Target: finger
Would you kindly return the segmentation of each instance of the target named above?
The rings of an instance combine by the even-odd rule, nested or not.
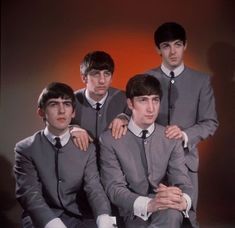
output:
[[[117,138],[120,139],[123,135],[124,129],[125,131],[125,126],[121,125],[120,125],[118,129],[118,133]]]
[[[89,145],[89,138],[87,135],[82,137],[81,136],[80,140],[82,147],[83,150],[86,151]]]
[[[128,127],[127,129],[127,125],[123,125],[123,131],[122,135],[126,135],[127,131]]]
[[[113,123],[111,122],[108,127],[108,129],[112,129],[112,127]]]
[[[78,144],[76,136],[72,136],[73,144],[74,142],[75,146],[79,148],[79,144]]]
[[[89,142],[93,142],[94,141],[93,138],[88,135]]]
[[[118,132],[117,127],[115,123],[113,123],[112,126],[112,135],[116,140],[118,136]]]

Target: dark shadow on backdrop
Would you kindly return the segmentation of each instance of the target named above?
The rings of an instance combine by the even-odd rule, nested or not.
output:
[[[199,198],[201,202],[200,206],[204,212],[206,220],[216,222],[220,224],[235,224],[235,218],[234,214],[235,210],[235,183],[234,179],[235,175],[235,155],[234,151],[235,145],[235,117],[235,73],[234,75],[235,67],[235,47],[229,43],[221,42],[217,42],[211,46],[207,54],[209,67],[213,73],[212,77],[212,81],[215,95],[217,112],[220,125],[216,133],[213,137],[213,142],[211,152],[208,157],[206,164],[203,164],[200,177],[200,194]]]
[[[19,224],[15,223],[18,221],[11,221],[11,220],[8,215],[9,215],[10,211],[16,206],[17,202],[15,198],[15,181],[13,176],[12,167],[11,163],[5,158],[4,157],[0,155],[0,165],[1,169],[0,180],[0,203],[1,201],[0,210],[0,227],[5,228],[15,228],[19,227]]]

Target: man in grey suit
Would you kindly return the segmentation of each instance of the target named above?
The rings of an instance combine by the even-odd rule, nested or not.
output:
[[[191,200],[192,186],[187,171],[183,149],[180,140],[169,139],[165,137],[165,127],[155,123],[155,119],[157,118],[160,106],[161,93],[160,82],[152,76],[146,74],[133,76],[128,82],[126,88],[127,103],[132,112],[132,115],[128,125],[128,131],[121,139],[113,139],[111,131],[107,131],[102,134],[100,138],[100,152],[101,180],[104,186],[106,192],[112,203],[118,207],[120,214],[124,219],[125,228],[142,228],[146,227],[151,228],[155,227],[168,228],[176,228],[182,225],[184,217],[188,217],[188,213],[191,208]],[[162,184],[166,175],[167,181],[167,185]]]
[[[86,54],[81,62],[80,67],[81,78],[86,87],[75,92],[76,100],[77,103],[75,112],[76,114],[72,122],[75,125],[79,125],[80,128],[75,127],[71,130],[74,139],[74,143],[81,149],[86,150],[89,144],[89,141],[94,141],[97,147],[97,153],[99,149],[98,139],[101,133],[108,128],[112,128],[113,135],[118,138],[126,132],[127,119],[124,113],[130,114],[127,107],[125,93],[118,89],[111,87],[115,64],[111,56],[107,53],[103,51],[94,51]]]
[[[22,218],[22,223],[24,228],[36,227],[37,228],[93,228],[97,227],[102,228],[112,228],[114,223],[109,215],[111,212],[109,201],[100,182],[99,175],[97,168],[95,146],[90,144],[86,153],[83,152],[76,147],[70,137],[69,126],[71,120],[75,115],[74,111],[75,107],[75,97],[73,91],[68,85],[61,83],[50,83],[42,92],[38,101],[38,113],[43,119],[46,125],[45,129],[37,132],[33,135],[17,143],[15,149],[15,164],[14,169],[16,180],[16,196],[24,210]],[[81,208],[83,203],[80,199],[80,193],[84,181],[84,189],[96,219],[87,219],[83,216]]]
[[[187,47],[186,33],[184,28],[180,25],[174,22],[167,22],[158,27],[154,34],[154,40],[159,53],[162,58],[162,63],[159,67],[149,70],[147,73],[152,75],[160,81],[162,88],[163,94],[160,111],[156,122],[167,127],[166,128],[165,134],[168,139],[178,139],[182,140],[185,151],[186,164],[188,168],[190,177],[194,188],[193,200],[194,210],[197,206],[198,194],[198,171],[199,159],[197,146],[199,142],[214,134],[218,126],[218,122],[215,107],[215,101],[213,92],[210,81],[210,77],[204,74],[194,70],[184,65],[183,59],[184,53]],[[193,216],[196,216],[195,211]]]

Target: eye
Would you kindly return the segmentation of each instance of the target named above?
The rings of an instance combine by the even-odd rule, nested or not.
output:
[[[164,43],[160,45],[160,48],[165,49],[169,47],[169,44],[168,43]]]
[[[111,72],[105,72],[104,74],[105,78],[106,76],[107,78],[112,76]]]
[[[183,42],[181,40],[180,42],[177,42],[176,41],[175,46],[180,47],[182,47],[183,46]]]
[[[57,104],[57,102],[50,102],[46,105],[50,107],[55,107]]]
[[[64,102],[64,105],[67,107],[71,107],[72,105],[72,104],[69,100],[68,102]]]
[[[95,77],[99,77],[100,73],[100,71],[98,70],[91,70],[89,73],[90,76]]]
[[[159,103],[160,101],[159,97],[155,97],[154,99],[153,97],[153,101],[156,103]]]

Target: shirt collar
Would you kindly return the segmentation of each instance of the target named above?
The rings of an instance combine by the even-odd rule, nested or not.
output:
[[[128,129],[135,135],[138,137],[142,137],[142,131],[145,130],[136,125],[132,118],[131,118],[128,125]],[[155,128],[155,124],[154,123],[150,125],[146,130],[148,130],[148,132],[146,136],[149,137],[153,132]]]
[[[44,134],[50,142],[54,145],[55,145],[55,137],[59,137],[61,141],[61,145],[64,146],[67,144],[70,138],[70,134],[69,129],[63,134],[59,136],[56,136],[49,131],[47,126],[44,130]]]
[[[92,108],[96,109],[96,105],[97,101],[96,101],[90,97],[87,88],[85,91],[85,96],[88,102],[92,107]],[[99,107],[102,107],[105,102],[106,99],[108,95],[108,92],[106,92],[105,96],[99,101],[98,102],[102,105]]]
[[[184,64],[183,62],[180,66],[176,67],[173,71],[176,78],[178,76],[183,72],[184,68]],[[165,66],[162,62],[161,66],[161,70],[167,75],[165,76],[171,77],[170,73],[172,70],[170,70],[166,67]]]

